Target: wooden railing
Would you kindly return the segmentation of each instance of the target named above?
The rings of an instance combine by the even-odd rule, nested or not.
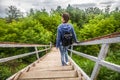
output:
[[[112,63],[108,62],[104,60],[107,54],[109,47],[110,44],[115,43],[120,43],[120,34],[117,36],[111,37],[106,39],[106,38],[92,40],[88,41],[75,44],[74,43],[71,47],[71,49],[67,49],[72,53],[70,54],[72,58],[72,56],[73,53],[86,58],[91,60],[95,62],[95,64],[94,68],[90,77],[72,60],[73,59],[69,57],[69,59],[73,64],[74,62],[74,65],[77,69],[78,70],[81,72],[82,72],[83,75],[86,80],[92,80],[96,79],[97,76],[100,70],[101,66],[103,66],[115,71],[120,72],[120,65],[119,65]],[[33,52],[23,54],[10,57],[0,59],[0,63],[1,63],[15,59],[20,58],[34,54],[36,54],[37,59],[39,59],[39,57],[38,53],[41,52],[46,51],[50,49],[52,45],[51,44],[49,45],[37,45],[33,44],[35,45],[21,44],[6,44],[2,43],[1,45],[0,43],[0,47],[5,47],[3,48],[10,47],[34,47],[35,49],[35,51]],[[93,56],[85,54],[85,53],[80,52],[73,50],[74,45],[75,46],[88,45],[95,45],[97,44],[102,44],[101,49],[99,53],[98,57]],[[19,72],[15,74],[6,80],[11,80],[14,76],[15,78],[15,75],[22,73],[22,71],[28,70],[31,67],[29,66],[35,65],[33,64],[37,62],[37,61],[33,63]],[[44,47],[46,48],[42,50],[38,50],[37,47]]]
[[[77,44],[73,44],[71,47],[71,49],[67,49],[71,52],[70,56],[71,55],[72,58],[72,52],[73,53],[86,58],[91,60],[95,62],[95,64],[94,68],[90,77],[79,67],[75,64],[77,63],[73,63],[77,66],[78,70],[80,70],[81,71],[86,80],[95,80],[100,70],[101,66],[103,66],[115,71],[120,72],[120,65],[117,65],[113,63],[108,62],[104,60],[107,54],[108,50],[110,44],[115,43],[120,43],[120,33],[118,36],[111,38],[104,39],[106,38],[95,40],[89,40],[91,41],[82,42]],[[93,56],[85,54],[85,53],[80,52],[73,50],[74,45],[75,46],[88,45],[96,45],[97,44],[102,44],[101,49],[99,53],[98,57]],[[70,57],[68,58],[73,62],[74,62]]]
[[[0,63],[6,62],[12,60],[20,58],[34,54],[36,54],[37,59],[39,59],[39,53],[45,51],[47,52],[47,50],[51,49],[52,45],[50,42],[50,45],[43,45],[29,44],[21,44],[11,43],[13,44],[9,43],[0,43],[0,47],[4,48],[8,48],[9,47],[10,48],[17,47],[15,48],[20,47],[31,47],[35,48],[35,51],[33,52],[26,53],[19,55],[9,57],[0,59]],[[38,62],[38,60],[37,60],[31,64],[20,71],[16,73],[7,79],[5,80],[13,80],[14,77],[14,80],[16,80],[15,77],[16,79],[16,75],[17,77],[24,71],[30,70],[29,69],[30,67],[34,65],[34,64]],[[43,47],[46,48],[42,50],[38,50],[37,47]]]
[[[12,60],[20,58],[34,54],[36,54],[37,59],[39,59],[39,57],[38,53],[49,50],[50,49],[52,45],[51,44],[49,45],[43,45],[29,44],[13,44],[9,43],[11,44],[6,43],[2,43],[1,42],[0,47],[4,48],[8,48],[9,46],[9,48],[18,47],[34,47],[35,49],[35,51],[33,52],[26,53],[18,55],[5,58],[0,59],[0,63],[6,62]],[[38,50],[37,47],[44,47],[46,48],[42,50]]]

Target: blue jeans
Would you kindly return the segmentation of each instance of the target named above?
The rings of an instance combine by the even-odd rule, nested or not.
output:
[[[68,50],[69,46],[65,46],[67,47],[60,45],[59,49],[61,54],[61,58],[62,66],[66,65],[66,64],[68,61],[68,53],[67,48]]]

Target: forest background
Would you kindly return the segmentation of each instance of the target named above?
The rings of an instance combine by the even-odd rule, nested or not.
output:
[[[0,18],[0,42],[12,42],[19,43],[38,44],[48,44],[52,42],[54,46],[56,42],[56,38],[57,28],[60,23],[61,25],[61,14],[64,12],[68,12],[70,15],[70,19],[69,24],[70,22],[73,26],[79,41],[83,41],[86,40],[105,35],[116,32],[120,32],[120,9],[116,7],[116,9],[112,11],[111,12],[109,6],[102,10],[96,7],[92,7],[82,10],[78,8],[75,8],[70,5],[68,5],[66,9],[61,8],[61,6],[58,6],[57,9],[53,10],[52,9],[49,13],[45,10],[47,9],[36,10],[30,9],[26,16],[23,16],[23,13],[14,6],[12,6],[12,5],[8,7],[6,11],[7,17],[3,18]],[[20,59],[9,61],[4,63],[0,63],[0,80],[4,80],[10,76],[26,66],[36,60],[36,58],[33,54],[32,56],[26,57]],[[104,59],[107,61],[120,65],[120,43],[116,43],[118,44],[111,44],[108,53],[107,57]],[[34,48],[0,48],[0,58],[3,58],[20,54],[28,52],[34,51]],[[76,55],[73,55],[73,58],[78,65],[90,76],[92,72],[95,63],[87,59],[80,57]],[[102,67],[98,76],[97,80],[119,80],[120,78],[120,73],[110,70],[104,67]],[[93,46],[84,46],[74,47],[75,50],[94,56],[98,56],[99,50],[100,52],[101,45],[95,45]],[[38,55],[42,56],[46,53],[41,53]]]

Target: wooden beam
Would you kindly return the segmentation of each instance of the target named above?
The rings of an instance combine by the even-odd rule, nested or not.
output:
[[[89,76],[76,64],[72,59],[73,58],[69,57],[70,62],[74,63],[73,64],[73,65],[77,71],[78,71],[84,76],[85,80],[91,80]]]
[[[96,62],[98,58],[90,55],[84,54],[86,53],[79,52],[74,50],[68,49],[69,51],[73,52],[73,53],[86,58]]]
[[[110,38],[106,39],[96,40],[86,42],[76,43],[72,44],[75,46],[84,45],[94,45],[98,44],[111,43],[119,43],[120,41],[120,37],[116,37],[114,38]]]
[[[110,69],[115,71],[120,72],[120,65],[117,65],[103,60],[101,60],[99,64],[101,64],[101,65],[106,67]]]
[[[37,53],[45,51],[51,48],[47,48],[47,49],[36,51],[28,53],[23,54],[10,57],[0,59],[0,63],[6,62],[12,60],[20,58],[34,54],[37,52],[39,52]]]
[[[106,57],[109,46],[109,44],[103,44],[99,54],[98,57],[98,58],[94,67],[93,71],[91,75],[91,80],[96,80],[96,78],[99,72],[101,65],[99,64],[102,59],[103,61],[105,57]]]
[[[35,47],[35,50],[37,59],[39,59],[39,56],[37,47]]]
[[[40,47],[51,46],[49,45],[40,45],[28,44],[0,44],[0,47]]]

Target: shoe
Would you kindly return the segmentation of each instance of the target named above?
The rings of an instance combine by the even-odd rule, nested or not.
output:
[[[70,65],[70,62],[67,62],[66,65]]]

